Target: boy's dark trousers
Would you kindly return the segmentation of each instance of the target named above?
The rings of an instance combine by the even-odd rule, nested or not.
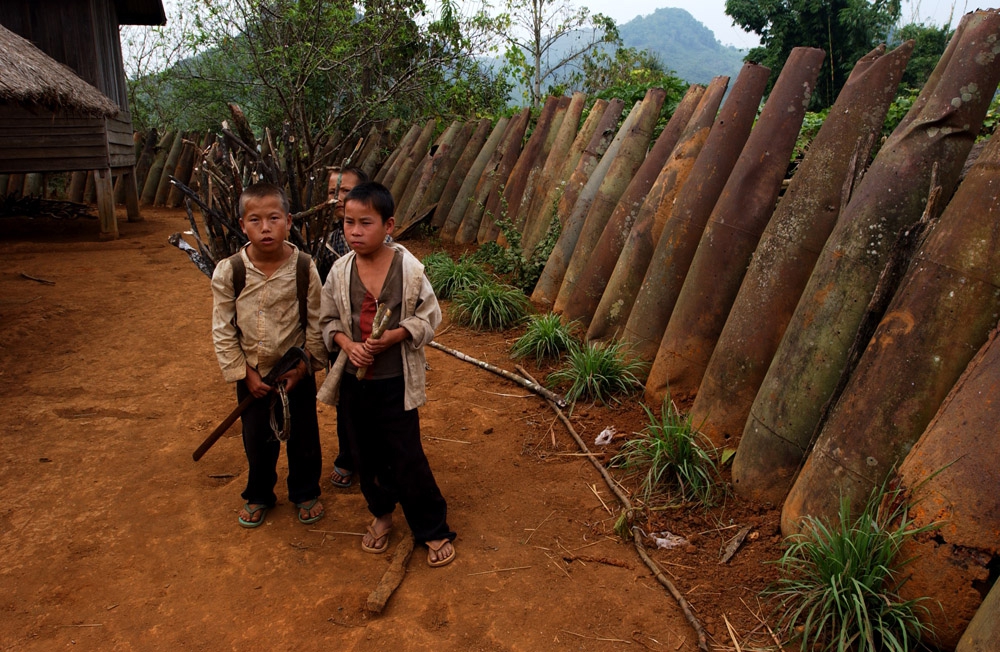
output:
[[[289,499],[292,503],[308,502],[320,495],[320,478],[322,463],[316,407],[316,388],[314,376],[309,375],[299,381],[288,395],[289,407],[291,414],[291,433],[285,446],[288,463],[288,476],[287,480]],[[283,423],[283,413],[280,398],[273,393],[263,398],[254,400],[242,415],[243,441],[249,465],[247,485],[242,497],[247,503],[273,506],[277,500],[274,490],[277,480],[276,467],[280,451],[280,444],[271,427],[271,400],[276,398],[275,416],[279,425]],[[237,382],[237,396],[240,401],[250,394],[244,379]]]
[[[342,431],[356,456],[355,469],[360,475],[360,484],[370,512],[377,517],[391,513],[399,502],[416,543],[444,539],[454,540],[455,536],[446,523],[447,505],[437,485],[421,444],[418,410],[404,410],[405,383],[402,376],[387,379],[358,381],[354,374],[346,373],[342,379],[337,410],[338,432]]]

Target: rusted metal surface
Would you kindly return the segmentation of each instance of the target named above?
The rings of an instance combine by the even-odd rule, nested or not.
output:
[[[478,152],[471,166],[466,173],[452,203],[441,229],[441,236],[444,241],[452,242],[462,222],[469,203],[474,200],[476,189],[484,170],[491,159],[505,133],[510,122],[510,118],[502,117],[497,122],[484,145]]]
[[[1000,644],[1000,584],[994,584],[969,624],[955,648],[956,652],[995,652]]]
[[[540,187],[541,176],[555,140],[567,115],[572,99],[564,96],[559,98],[552,118],[547,128],[543,142],[537,152],[532,155],[530,165],[523,185],[520,189],[511,187],[510,179],[505,190],[505,197],[508,207],[508,216],[514,228],[519,232],[523,231],[528,209],[536,193],[541,192]],[[529,139],[529,146],[534,136],[532,132],[532,139]],[[512,179],[517,170],[512,171]],[[575,135],[575,123],[572,128]]]
[[[609,102],[598,100],[574,141],[564,164],[557,169],[546,196],[529,216],[522,239],[522,247],[525,253],[533,252],[549,231],[552,221],[557,218],[562,226],[572,209],[576,198],[616,133],[616,126],[624,106],[621,100],[614,99]]]
[[[397,208],[397,219],[395,232],[399,235],[426,215],[438,200],[446,182],[458,159],[472,134],[475,124],[471,122],[464,123],[454,122],[442,136],[438,145],[415,187],[409,200],[402,209]]]
[[[578,260],[582,263],[575,274],[578,278],[562,311],[565,318],[579,322],[583,328],[587,328],[603,293],[608,278],[614,268],[625,242],[642,208],[649,198],[652,186],[660,174],[705,93],[705,88],[698,85],[691,85],[665,127],[635,173],[611,214],[602,232],[594,242],[589,253],[582,251],[585,236],[581,236],[563,284],[564,290],[570,281],[574,263]],[[555,309],[559,309],[558,296]]]
[[[587,332],[587,340],[602,340],[616,336],[626,323],[670,208],[687,179],[708,136],[729,82],[729,77],[722,76],[712,79],[695,112],[646,197],[603,290]]]
[[[804,514],[837,515],[839,492],[858,504],[902,459],[926,427],[939,405],[997,322],[1000,305],[1000,139],[993,138],[987,145],[922,247],[884,315],[847,386],[823,428],[788,497],[783,514],[783,526],[793,531],[797,520]],[[996,83],[983,89],[991,96]]]
[[[946,649],[953,648],[980,605],[989,580],[991,560],[1000,555],[1000,493],[997,489],[1000,448],[997,426],[1000,421],[1000,341],[993,332],[944,401],[933,420],[905,458],[899,470],[901,487],[909,493],[913,505],[909,514],[917,527],[939,523],[938,529],[905,542],[899,554],[914,561],[907,567],[908,582],[899,589],[904,599],[928,597],[937,605],[925,614]]]
[[[558,129],[554,130],[555,135],[544,163],[535,181],[530,184],[534,187],[529,201],[522,204],[517,216],[517,223],[522,233],[522,246],[524,246],[529,233],[540,216],[541,207],[549,196],[558,175],[565,166],[570,149],[576,140],[582,111],[585,105],[586,95],[578,92],[573,95],[560,124]],[[597,111],[596,115],[588,116],[588,123],[592,117],[594,127],[608,104],[605,100],[597,100],[591,112]],[[582,143],[577,154],[582,153]]]
[[[436,119],[429,119],[410,150],[402,157],[402,161],[391,184],[385,184],[390,190],[394,198],[403,196],[411,178],[418,165],[425,160],[437,125]]]
[[[557,296],[567,266],[591,205],[609,168],[639,113],[642,101],[636,103],[626,118],[605,152],[575,198],[575,202],[570,209],[565,203],[576,183],[575,176],[581,170],[579,165],[567,186],[560,204],[559,213],[560,219],[564,219],[560,235],[549,256],[531,297],[533,301],[551,306]],[[564,208],[570,212],[564,214]],[[585,162],[581,158],[581,165]]]
[[[589,209],[567,265],[559,291],[554,302],[553,309],[558,312],[564,312],[579,277],[622,195],[629,187],[636,172],[642,165],[666,95],[665,90],[654,88],[647,91],[634,122],[600,184]],[[673,144],[664,142],[656,153],[661,166]],[[679,130],[673,129],[667,135],[668,139],[672,137],[675,144]],[[655,171],[649,174],[650,183],[655,177]],[[692,105],[687,106],[688,116]],[[638,203],[638,196],[632,203]]]
[[[557,111],[563,99],[568,102],[569,98],[549,96],[545,102],[530,136],[525,144],[508,176],[503,182],[502,190],[498,185],[497,191],[489,199],[485,208],[485,215],[480,227],[480,242],[495,240],[500,231],[496,221],[505,218],[514,221],[523,200],[528,182],[540,164],[538,160],[543,151],[545,142]],[[506,206],[502,207],[501,195]]]
[[[866,162],[914,46],[910,40],[886,55],[884,46],[878,47],[857,62],[821,129],[808,149],[762,236],[709,363],[689,414],[716,446],[733,446],[739,440],[755,397],[820,252],[839,215],[846,182],[850,183]]]
[[[760,237],[772,214],[825,54],[824,50],[798,47],[792,50],[723,190],[714,207],[686,276],[648,377],[645,394],[647,404],[659,406],[667,395],[684,408],[690,406],[740,287],[743,277]]]
[[[420,163],[415,169],[404,191],[398,198],[394,198],[396,202],[396,223],[399,227],[405,223],[405,217],[409,213],[412,202],[421,200],[432,177],[435,169],[433,162],[443,157],[462,128],[462,123],[454,120],[438,138],[434,145],[430,148]]]
[[[922,213],[930,184],[933,165],[936,161],[944,203],[954,191],[960,170],[981,124],[1000,73],[992,51],[994,36],[1000,27],[1000,12],[978,12],[965,15],[959,43],[937,87],[922,92],[931,94],[919,116],[889,137],[858,187],[826,243],[755,400],[734,461],[733,476],[739,494],[776,503],[783,502],[817,426],[823,407],[836,387],[860,323],[898,233],[915,222]],[[788,514],[803,513],[795,505]],[[826,491],[836,496],[836,490],[828,487]]]
[[[411,150],[414,143],[422,132],[422,126],[417,124],[413,124],[404,135],[399,144],[376,175],[375,181],[383,184],[389,187],[394,180],[399,167],[402,163],[402,158]]]
[[[675,201],[644,277],[622,336],[637,358],[652,363],[675,302],[709,216],[737,160],[749,133],[770,72],[766,67],[747,62],[743,67],[709,134],[686,183]],[[640,375],[643,382],[648,374]]]
[[[478,182],[474,198],[468,204],[460,226],[455,236],[455,242],[461,244],[469,244],[476,241],[485,208],[490,196],[507,177],[516,160],[530,116],[530,109],[526,108],[510,120],[504,135],[486,166]]]
[[[459,191],[475,160],[484,148],[493,126],[490,118],[483,118],[477,124],[474,131],[466,144],[448,177],[440,196],[431,225],[440,229],[444,224]]]

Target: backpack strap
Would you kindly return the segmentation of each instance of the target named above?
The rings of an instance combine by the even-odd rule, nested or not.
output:
[[[245,264],[240,253],[238,252],[229,258],[232,270],[232,278],[234,293],[234,300],[239,297],[246,284],[246,269]]]
[[[299,314],[299,319],[304,339],[307,331],[308,317],[308,295],[310,275],[310,269],[311,257],[300,249],[296,263],[296,286]]]

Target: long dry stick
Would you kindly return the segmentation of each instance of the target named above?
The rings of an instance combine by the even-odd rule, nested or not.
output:
[[[639,527],[633,525],[632,529],[634,545],[639,555],[661,585],[665,587],[678,603],[689,623],[696,632],[698,639],[698,648],[704,652],[709,652],[706,635],[702,626],[691,610],[690,605],[676,587],[660,570],[655,563],[648,555],[643,544]],[[609,488],[616,496],[624,507],[627,521],[631,521],[634,510],[629,499],[618,487],[605,468],[589,450],[585,443],[576,432],[573,426],[554,402],[549,401],[552,408],[556,413],[578,445],[604,479]],[[530,374],[521,366],[515,366],[516,370],[526,378],[534,382]]]
[[[462,360],[473,364],[481,368],[511,380],[533,391],[562,408],[566,407],[567,403],[564,398],[545,388],[532,379],[527,379],[480,360],[474,358],[454,349],[442,345],[435,341],[430,341],[429,346],[450,354]]]

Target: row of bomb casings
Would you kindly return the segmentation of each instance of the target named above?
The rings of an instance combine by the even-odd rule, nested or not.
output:
[[[476,164],[446,180],[457,183],[457,196],[438,203],[431,221],[448,241],[485,242],[497,238],[494,217],[502,199],[529,248],[540,240],[556,196],[562,231],[532,298],[587,326],[589,340],[624,339],[651,365],[645,399],[657,405],[669,392],[718,445],[738,445],[732,473],[738,494],[783,505],[783,530],[794,534],[803,515],[836,518],[841,495],[858,505],[895,467],[917,501],[917,524],[945,520],[943,528],[909,546],[919,556],[903,594],[929,596],[942,605],[929,610],[944,647],[953,647],[994,580],[1000,530],[993,406],[1000,384],[972,380],[1000,370],[984,346],[1000,312],[997,143],[989,143],[960,186],[960,174],[1000,78],[998,11],[967,14],[918,100],[866,170],[869,154],[913,45],[876,50],[860,60],[777,207],[775,201],[823,53],[803,48],[792,53],[757,122],[752,124],[768,72],[748,63],[719,112],[725,79],[689,93],[651,149],[649,133],[663,98],[652,90],[612,138],[608,120],[598,129],[595,110],[573,138],[557,138],[575,129],[570,99],[551,99],[522,151],[526,112],[497,127],[483,145],[471,146]],[[940,188],[934,216],[946,207],[923,241],[885,310],[868,311],[881,275],[899,248],[898,236],[922,219],[932,184]],[[416,200],[419,208],[402,213],[405,227],[434,202]],[[982,354],[965,381],[955,384],[979,348]],[[858,337],[874,313],[874,336]],[[955,393],[928,428],[952,387]]]

